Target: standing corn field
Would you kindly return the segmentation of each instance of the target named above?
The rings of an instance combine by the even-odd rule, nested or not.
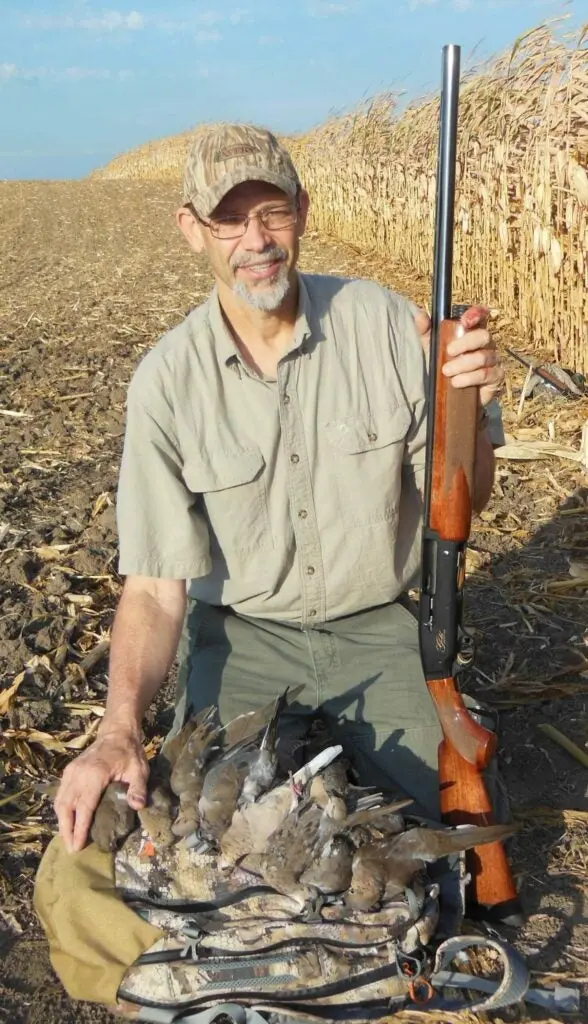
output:
[[[576,39],[559,41],[546,26],[531,32],[483,70],[466,78],[461,93],[457,180],[458,193],[455,262],[456,295],[489,302],[519,322],[533,346],[550,349],[556,359],[586,373],[588,369],[588,54],[584,31]],[[397,120],[392,119],[393,99],[384,95],[355,114],[337,119],[290,143],[295,161],[313,199],[314,226],[360,246],[386,253],[422,274],[430,273],[433,227],[438,100],[411,107]]]

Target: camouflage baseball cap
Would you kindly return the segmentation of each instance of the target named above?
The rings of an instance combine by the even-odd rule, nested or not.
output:
[[[200,216],[208,218],[223,197],[235,186],[248,180],[259,180],[276,186],[293,198],[300,184],[297,173],[289,155],[272,133],[255,125],[222,123],[203,127],[198,130],[190,147],[185,165],[183,187],[184,202],[191,202]]]

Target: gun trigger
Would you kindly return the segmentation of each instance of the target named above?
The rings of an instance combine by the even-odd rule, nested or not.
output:
[[[473,637],[460,631],[460,635],[458,641],[458,651],[456,657],[456,661],[460,668],[468,667],[472,665],[475,657],[475,642]]]

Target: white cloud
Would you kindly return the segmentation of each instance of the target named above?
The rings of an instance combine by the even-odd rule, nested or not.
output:
[[[211,25],[216,24],[225,20],[225,15],[221,12],[213,10],[208,10],[195,15],[195,19],[198,23]]]
[[[159,32],[163,32],[171,34],[183,34],[193,29],[195,25],[186,20],[178,21],[165,18],[151,18],[149,24]]]
[[[357,9],[358,3],[328,2],[319,2],[311,5],[308,9],[308,14],[312,17],[320,18],[335,15],[341,15],[349,13]]]
[[[96,12],[83,3],[77,13],[68,15],[56,15],[44,14],[21,17],[19,23],[21,27],[39,31],[50,31],[67,29],[88,31],[94,33],[109,33],[134,32],[150,28],[156,31],[172,34],[180,34],[198,30],[200,25],[210,27],[227,22],[234,25],[254,21],[248,9],[237,7],[227,11],[208,9],[188,15],[183,11],[184,17],[177,19],[161,14],[143,14],[137,9],[125,14],[117,10],[104,10]]]
[[[0,80],[7,80],[18,76],[18,70],[17,66],[13,63],[5,63],[0,63]]]
[[[264,46],[270,46],[279,45],[283,43],[284,41],[282,37],[275,36],[269,35],[263,35],[258,38],[258,44]]]
[[[99,14],[93,14],[88,10],[84,17],[43,15],[33,16],[28,16],[21,21],[22,27],[39,30],[72,29],[81,29],[96,32],[137,31],[145,28],[146,20],[140,12],[134,10],[127,14],[112,10],[106,10]]]
[[[110,78],[111,72],[106,69],[92,69],[73,66],[65,69],[62,76],[66,79],[74,80],[95,79],[106,79]]]
[[[251,13],[248,9],[236,8],[229,14],[229,21],[233,24],[238,24],[244,22],[251,22],[253,19]]]
[[[123,81],[135,76],[133,71],[124,69],[117,71],[107,69],[72,66],[62,69],[49,68],[44,66],[33,68],[20,67],[12,63],[0,64],[0,81],[15,80],[46,80],[66,82],[70,81],[95,80],[105,80],[109,79]]]
[[[133,11],[126,15],[116,11],[105,11],[102,15],[83,18],[78,21],[76,27],[92,31],[96,31],[100,32],[104,31],[111,32],[119,30],[127,30],[134,31],[142,29],[145,23],[143,16],[138,11]]]
[[[427,7],[434,6],[439,0],[408,0],[408,9],[411,13],[415,11],[422,7]]]
[[[194,37],[196,41],[201,43],[210,42],[215,42],[219,41],[222,37],[218,31],[214,30],[210,31],[206,30],[200,30],[196,32]]]
[[[455,11],[460,12],[465,12],[471,10],[474,5],[474,0],[452,0],[451,6]]]

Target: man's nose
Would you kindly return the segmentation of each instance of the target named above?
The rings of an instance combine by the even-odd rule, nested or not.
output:
[[[271,236],[263,224],[259,216],[252,216],[249,221],[243,240],[244,246],[249,250],[257,252],[262,252],[271,242]]]

